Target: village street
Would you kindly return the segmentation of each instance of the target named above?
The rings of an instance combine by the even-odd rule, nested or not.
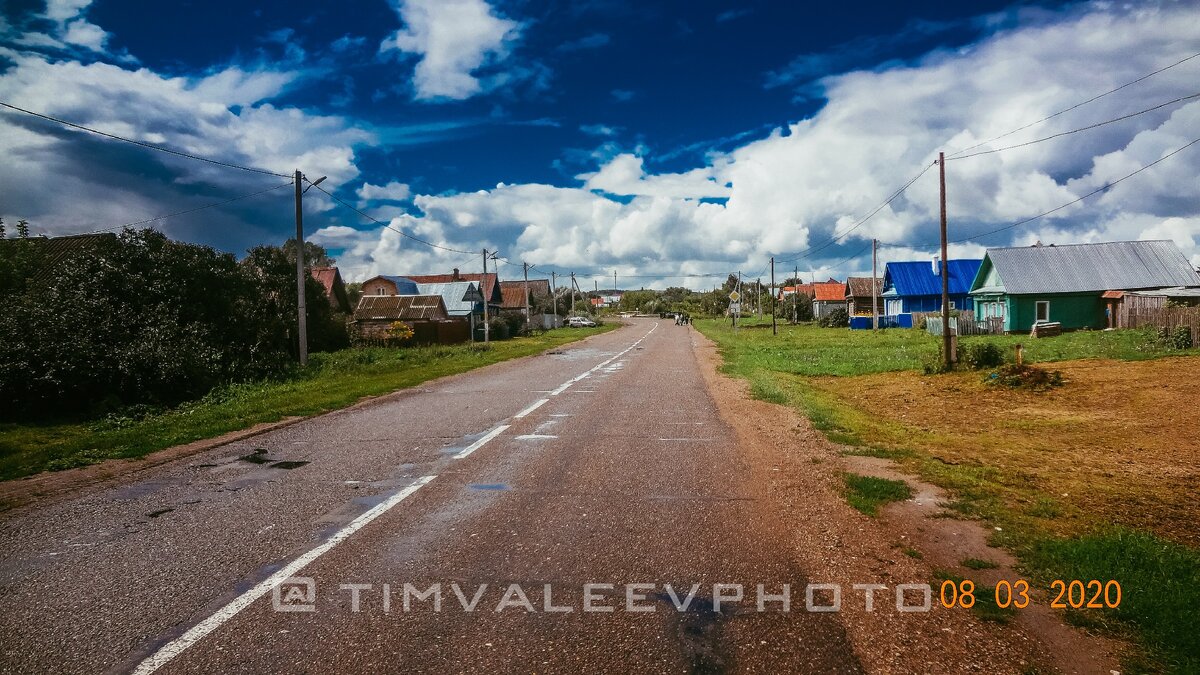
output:
[[[803,612],[805,571],[794,566],[769,505],[757,499],[731,430],[720,421],[692,352],[697,333],[666,321],[643,320],[562,350],[434,382],[399,399],[324,416],[138,474],[132,481],[38,508],[9,512],[0,523],[0,633],[5,636],[0,671],[94,672],[108,669],[173,672],[380,670],[584,670],[720,671],[729,667],[847,673],[861,670],[835,614]],[[714,583],[721,595],[744,597],[713,613]],[[403,597],[406,582],[414,592],[440,587],[440,612],[432,595]],[[790,613],[774,597],[786,582],[793,588]],[[270,592],[282,576],[312,580],[285,584]],[[756,611],[760,584],[766,612]]]

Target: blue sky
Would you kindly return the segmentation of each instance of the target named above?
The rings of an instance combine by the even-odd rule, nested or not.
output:
[[[626,285],[712,285],[705,274],[759,273],[771,254],[789,261],[811,275],[843,277],[869,268],[869,256],[853,257],[875,236],[886,244],[884,259],[925,258],[936,240],[936,172],[929,171],[893,203],[859,226],[853,226],[937,155],[994,137],[1200,52],[1200,12],[1190,3],[848,3],[405,0],[352,3],[118,2],[107,0],[8,1],[0,29],[0,101],[144,141],[286,174],[296,167],[391,228],[380,227],[311,190],[306,198],[306,231],[337,253],[348,277],[429,272],[476,264],[467,255],[421,246],[395,230],[457,250],[497,249],[511,261],[526,260],[544,270],[627,276]],[[1,181],[8,187],[0,211],[7,223],[23,217],[47,234],[90,231],[194,208],[280,184],[276,178],[201,164],[67,130],[14,112],[0,114]],[[1086,133],[948,164],[952,239],[1001,227],[1076,199],[1200,137],[1200,103],[1193,99]],[[1200,148],[1190,148],[1115,188],[1031,224],[954,246],[956,255],[979,255],[989,245],[1170,237],[1200,265],[1200,202],[1194,198]],[[239,253],[251,245],[281,242],[292,230],[289,190],[281,190],[153,223],[172,236]],[[1200,57],[983,149],[1036,139],[1136,111],[1200,90]]]

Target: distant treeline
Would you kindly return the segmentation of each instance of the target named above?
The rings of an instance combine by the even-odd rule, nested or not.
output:
[[[170,405],[202,396],[218,385],[282,374],[295,362],[297,304],[294,247],[256,247],[242,261],[208,247],[172,241],[156,230],[126,230],[122,234],[71,239],[21,238],[0,240],[0,418],[89,416],[135,404]],[[319,282],[307,277],[306,294],[310,350],[316,351],[340,348],[348,345],[345,318],[334,313]],[[312,254],[324,255],[323,251],[306,251],[306,261]]]

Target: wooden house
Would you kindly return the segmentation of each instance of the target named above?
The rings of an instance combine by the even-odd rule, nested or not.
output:
[[[917,312],[935,312],[941,310],[942,298],[942,266],[938,257],[928,261],[889,262],[885,266],[882,297],[886,316],[895,316]],[[950,310],[968,310],[973,308],[973,300],[970,294],[971,284],[982,262],[974,259],[953,259],[947,260]]]
[[[848,277],[844,289],[847,311],[850,316],[872,316],[871,304],[874,296],[876,307],[876,314],[883,316],[884,304],[882,296],[883,288],[882,279],[873,279],[869,277]],[[872,281],[876,287],[872,290]]]
[[[1105,328],[1117,325],[1114,314],[1127,292],[1173,287],[1200,288],[1200,277],[1174,242],[1165,241],[1133,241],[1062,245],[1040,245],[989,249],[971,285],[977,320],[1001,316],[1005,332],[1025,332],[1038,323],[1060,323],[1063,329]]]

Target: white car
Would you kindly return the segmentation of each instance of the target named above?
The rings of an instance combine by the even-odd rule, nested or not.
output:
[[[569,317],[566,324],[570,327],[593,327],[597,325],[595,322],[585,317]]]

